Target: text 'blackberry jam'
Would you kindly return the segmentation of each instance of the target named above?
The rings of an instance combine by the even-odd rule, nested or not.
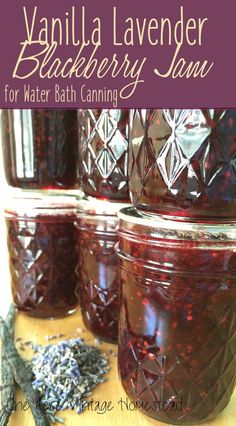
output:
[[[47,110],[43,109],[29,110],[16,110],[2,110],[1,114],[2,136],[4,167],[6,178],[9,185],[20,188],[37,189],[72,189],[78,187],[78,135],[77,114],[76,110]]]
[[[234,390],[236,377],[236,225],[201,225],[173,221],[147,216],[130,207],[119,212],[119,245],[117,249],[121,263],[121,305],[119,339],[119,371],[124,388],[131,399],[148,415],[166,423],[177,424],[196,424],[213,418],[226,407]]]
[[[179,110],[175,109],[151,109],[143,110],[132,110],[130,122],[131,133],[129,163],[130,192],[132,201],[138,208],[154,212],[176,216],[211,219],[218,218],[224,219],[236,217],[236,110],[196,109]]]
[[[117,225],[117,211],[125,205],[118,203],[113,203],[90,198],[86,200],[79,201],[77,207],[77,230],[78,252],[79,258],[78,271],[80,294],[80,301],[83,318],[85,324],[92,333],[101,338],[108,341],[116,341],[118,329],[119,293],[119,260],[114,249],[117,239],[116,227]]]
[[[79,171],[82,188],[86,196],[93,196],[97,198],[124,201],[129,200],[128,183],[128,148],[129,126],[129,111],[116,109],[90,109],[88,110],[78,110],[79,140]]]
[[[11,280],[13,299],[19,310],[32,316],[45,318],[62,316],[70,313],[77,307],[79,299],[78,294],[78,282],[76,274],[77,260],[76,238],[74,222],[75,218],[75,202],[73,197],[58,197],[52,196],[41,198],[16,198],[11,201],[5,211]]]

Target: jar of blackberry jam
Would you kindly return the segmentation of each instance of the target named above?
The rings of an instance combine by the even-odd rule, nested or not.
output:
[[[78,187],[78,135],[77,114],[76,110],[47,110],[43,109],[29,110],[16,110],[2,110],[1,115],[2,139],[2,143],[5,173],[8,184],[14,187],[33,189],[72,189]]]
[[[74,197],[62,197],[58,196],[44,197],[33,194],[31,199],[27,193],[27,198],[20,197],[12,199],[5,210],[11,279],[11,283],[13,299],[19,310],[31,316],[44,318],[64,316],[75,311],[79,301],[78,290],[78,282],[76,274],[77,259],[76,236],[74,222],[76,217]]]
[[[236,225],[206,225],[172,221],[157,216],[152,217],[131,208],[119,212],[119,243],[117,250],[121,264],[121,302],[118,361],[121,380],[128,395],[144,413],[160,421],[173,424],[196,424],[213,418],[227,406],[235,386],[236,374]]]
[[[84,110],[80,109],[78,112],[79,138],[79,171],[82,188],[86,196],[93,196],[97,198],[124,201],[129,200],[128,181],[128,148],[129,126],[129,111],[117,109],[94,109]]]
[[[77,270],[78,274],[80,293],[80,302],[84,323],[91,332],[102,339],[113,342],[117,340],[118,325],[117,320],[119,308],[119,260],[114,249],[117,239],[116,227],[117,225],[117,212],[125,205],[120,203],[113,203],[95,199],[89,198],[86,200],[79,201],[77,207],[77,236],[79,261]]]
[[[236,110],[197,109],[181,110],[166,110],[150,109],[148,110],[132,110],[130,117],[130,126],[131,130],[129,163],[130,193],[133,204],[142,209],[157,213],[196,219],[235,219],[236,215]]]

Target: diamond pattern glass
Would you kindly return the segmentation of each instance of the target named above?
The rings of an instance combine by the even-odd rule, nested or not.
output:
[[[95,335],[109,341],[116,341],[118,328],[118,307],[119,309],[118,298],[119,281],[118,272],[118,259],[114,249],[115,244],[117,241],[116,233],[114,236],[99,235],[95,236],[88,232],[79,230],[78,233],[79,255],[79,264],[78,269],[79,273],[80,299],[82,313],[85,324]]]
[[[236,218],[236,178],[235,169],[236,147],[236,110],[193,109],[189,110],[164,110],[132,110],[130,122],[131,133],[129,163],[130,194],[133,203],[140,208],[158,213],[197,218]]]
[[[78,279],[80,291],[80,302],[84,323],[91,332],[98,337],[108,341],[117,342],[118,324],[119,300],[119,260],[114,248],[118,238],[116,230],[117,222],[117,212],[124,204],[108,202],[103,200],[90,199],[80,201],[77,206],[77,219],[76,223],[77,233],[78,259]]]
[[[113,200],[129,200],[128,185],[128,143],[129,125],[128,127],[129,114],[129,110],[113,110],[91,109],[89,110],[78,110],[79,134],[79,164],[81,184],[86,195],[94,196],[98,198],[105,198]]]
[[[74,223],[75,215],[68,214],[57,216],[55,212],[50,214],[41,215],[33,219],[29,217],[22,218],[16,215],[6,213],[7,234],[8,240],[9,257],[13,298],[19,310],[36,317],[55,317],[65,315],[74,309],[78,304],[78,285],[76,273],[77,259],[76,239]]]

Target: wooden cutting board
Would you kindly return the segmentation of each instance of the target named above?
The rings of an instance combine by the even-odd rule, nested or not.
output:
[[[111,364],[111,370],[107,376],[108,381],[98,386],[94,391],[93,396],[94,402],[99,401],[101,409],[100,413],[94,410],[86,411],[79,415],[71,411],[66,411],[61,415],[65,420],[65,424],[69,426],[78,425],[80,421],[83,426],[90,426],[95,423],[98,426],[122,426],[137,425],[135,426],[162,425],[164,424],[150,418],[138,411],[132,411],[125,405],[128,401],[125,393],[119,380],[117,370],[117,356],[112,353],[109,357]],[[55,320],[37,320],[26,316],[22,314],[17,314],[16,327],[16,337],[22,337],[25,341],[30,340],[36,343],[44,344],[48,344],[46,337],[61,333],[65,334],[65,338],[72,338],[77,336],[82,337],[90,344],[95,345],[94,337],[87,331],[76,330],[79,329],[85,329],[81,317],[80,312],[66,318]],[[228,407],[214,420],[204,425],[212,426],[235,426],[236,422],[236,392],[235,392]],[[19,391],[16,398],[21,403],[11,418],[8,426],[33,426],[34,422],[31,414],[29,410],[25,411],[22,408],[25,398]],[[99,346],[101,350],[107,352],[110,350],[117,352],[116,345],[101,343]],[[105,405],[111,400],[110,407],[113,407],[111,411],[105,411]],[[21,352],[24,357],[29,358],[32,352]],[[118,402],[122,399],[123,402]]]

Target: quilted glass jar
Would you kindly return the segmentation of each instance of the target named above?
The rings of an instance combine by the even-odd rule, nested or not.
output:
[[[43,109],[27,110],[1,110],[2,143],[5,175],[8,184],[14,187],[33,189],[72,189],[78,187],[78,135],[77,114],[76,110],[47,110]]]
[[[236,110],[193,109],[179,110],[175,109],[167,110],[151,109],[147,110],[131,110],[130,125],[131,130],[129,164],[130,192],[132,202],[139,208],[154,212],[176,216],[211,219],[218,218],[224,219],[236,217]]]
[[[32,195],[31,199],[28,193],[28,198],[21,197],[12,199],[5,210],[5,217],[7,229],[7,237],[11,278],[11,283],[13,299],[19,310],[31,316],[46,318],[62,316],[73,312],[78,304],[78,282],[76,274],[77,260],[76,237],[74,222],[76,217],[75,208],[76,203],[74,197],[63,197],[57,196],[45,197]]]
[[[236,225],[204,225],[166,220],[160,217],[142,214],[132,207],[119,212],[119,245],[117,249],[121,264],[121,304],[118,359],[120,376],[124,387],[128,395],[144,413],[163,422],[174,424],[196,424],[213,418],[226,407],[234,390],[236,377]]]
[[[79,139],[79,171],[82,188],[86,196],[93,196],[98,198],[116,200],[129,200],[128,183],[128,160],[129,110],[107,109],[93,109],[83,110],[78,111]]]
[[[114,247],[117,242],[117,235],[116,231],[117,221],[117,211],[125,205],[118,203],[114,203],[90,198],[78,202],[77,209],[77,236],[79,261],[77,270],[78,274],[80,293],[80,303],[84,322],[88,329],[97,336],[108,341],[117,341],[118,326],[117,321],[119,306],[119,259],[115,252]]]

